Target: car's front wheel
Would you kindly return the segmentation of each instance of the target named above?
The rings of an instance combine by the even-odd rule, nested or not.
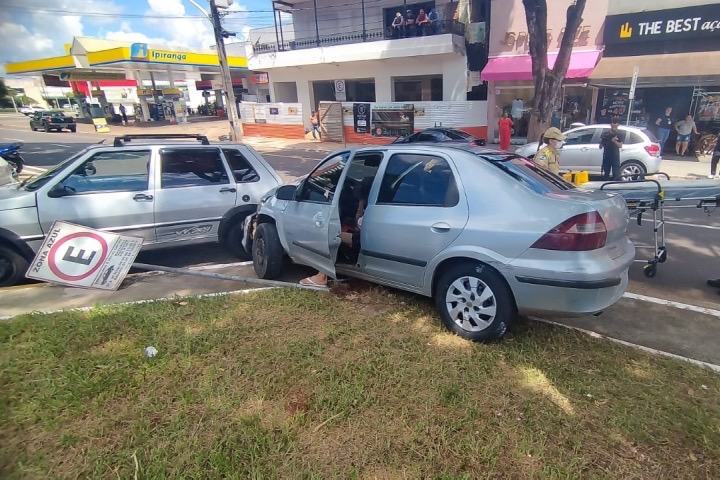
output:
[[[29,264],[24,258],[10,248],[0,246],[0,287],[6,287],[16,285],[22,282],[25,277]]]
[[[252,248],[252,254],[254,270],[259,278],[264,279],[275,279],[281,274],[284,257],[284,251],[277,232],[276,226],[271,223],[262,223],[257,226]]]
[[[244,217],[238,220],[229,230],[225,239],[226,248],[235,256],[241,260],[247,260],[251,259],[251,254],[247,252],[243,246],[242,242],[244,234],[243,223]]]
[[[78,127],[74,126],[71,126],[69,127],[68,127],[70,131],[71,132],[75,133],[76,132],[76,128]]]
[[[645,166],[640,162],[633,160],[624,162],[621,166],[620,171],[620,176],[623,181],[638,180],[643,179],[646,172]]]
[[[514,321],[517,314],[514,299],[507,284],[498,273],[486,265],[479,263],[457,265],[449,269],[440,277],[435,290],[436,307],[446,328],[452,332],[466,339],[481,342],[496,340],[502,338]]]

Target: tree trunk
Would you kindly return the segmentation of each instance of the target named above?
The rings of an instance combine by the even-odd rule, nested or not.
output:
[[[531,58],[535,92],[533,100],[528,132],[528,142],[539,140],[543,132],[548,128],[553,110],[562,100],[562,86],[569,64],[573,46],[578,29],[582,22],[582,15],[587,0],[576,0],[567,10],[565,30],[557,57],[553,68],[549,70],[547,56],[548,47],[547,26],[547,0],[523,0],[528,28],[529,48]]]

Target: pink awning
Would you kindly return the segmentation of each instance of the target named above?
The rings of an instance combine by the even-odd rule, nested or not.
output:
[[[528,55],[518,55],[520,56],[491,57],[482,72],[480,78],[484,81],[513,80],[533,80],[532,72],[531,57]],[[590,76],[598,62],[601,52],[599,51],[572,52],[566,78],[586,78]],[[553,68],[557,57],[557,53],[548,53],[548,67]]]

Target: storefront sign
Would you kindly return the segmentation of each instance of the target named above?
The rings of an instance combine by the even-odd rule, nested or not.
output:
[[[607,16],[604,34],[604,40],[606,44],[618,44],[702,38],[720,38],[720,4],[714,4],[645,12]]]
[[[295,107],[288,107],[288,115],[297,115],[298,113],[298,109]]]
[[[269,77],[267,73],[257,73],[259,74],[254,74],[250,76],[250,82],[253,84],[265,84],[269,83]]]
[[[353,119],[354,129],[355,133],[370,133],[370,126],[371,104],[367,103],[353,103]]]
[[[344,80],[335,80],[334,83],[335,96],[337,101],[346,101],[347,97],[346,96],[346,85]]]
[[[267,123],[266,113],[265,106],[257,105],[253,105],[254,116],[255,118],[255,123],[263,124]]]
[[[275,107],[270,107],[269,110],[269,114],[272,115],[279,115],[279,108]]]
[[[372,136],[395,137],[405,136],[413,133],[414,129],[414,104],[376,104],[372,110]]]

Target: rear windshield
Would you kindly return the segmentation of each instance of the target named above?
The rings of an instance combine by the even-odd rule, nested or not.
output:
[[[649,138],[651,142],[655,143],[659,142],[659,141],[653,132],[647,129],[642,129],[641,131]]]
[[[537,193],[544,194],[576,189],[576,187],[559,176],[552,173],[543,168],[526,158],[514,155],[482,155],[482,157],[490,161],[490,164],[498,168],[525,185]]]
[[[449,130],[445,132],[447,133],[446,134],[450,139],[455,140],[468,140],[473,138],[472,136],[464,132],[456,130]]]

